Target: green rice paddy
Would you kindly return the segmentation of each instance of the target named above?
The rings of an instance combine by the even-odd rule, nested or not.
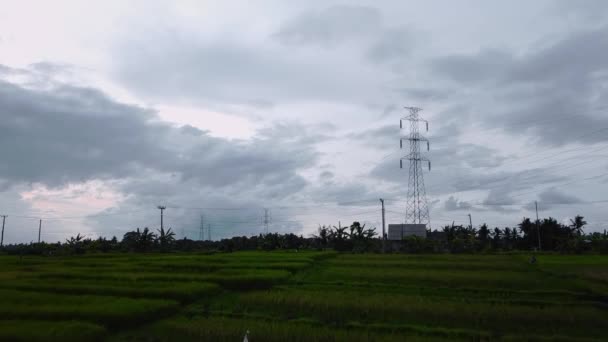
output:
[[[526,254],[490,255],[409,255],[341,254],[330,252],[293,252],[284,251],[204,254],[115,254],[66,257],[26,257],[0,256],[0,341],[241,341],[248,330],[250,341],[412,341],[476,340],[605,341],[605,323],[608,318],[608,257],[593,255],[539,255],[537,264],[530,264]]]

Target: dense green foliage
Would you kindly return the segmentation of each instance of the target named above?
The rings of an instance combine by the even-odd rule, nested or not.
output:
[[[0,254],[25,255],[72,255],[90,253],[127,252],[147,253],[152,252],[228,252],[248,250],[322,250],[331,249],[342,252],[348,251],[357,253],[368,252],[380,252],[382,248],[382,241],[375,228],[368,228],[356,221],[349,226],[319,226],[317,233],[307,237],[290,234],[269,233],[255,236],[238,236],[217,241],[197,241],[186,239],[176,240],[172,230],[159,229],[156,233],[146,228],[127,232],[120,242],[116,237],[92,239],[85,238],[79,234],[68,239],[63,243],[44,243],[16,244],[0,247]],[[608,232],[584,234],[585,223],[583,216],[577,216],[568,224],[561,224],[551,217],[535,222],[526,217],[516,228],[489,228],[485,223],[478,228],[450,225],[444,227],[440,230],[429,231],[427,240],[412,236],[401,241],[390,241],[387,248],[391,252],[414,253],[488,253],[531,250],[556,251],[563,253],[595,253],[608,254]]]
[[[537,262],[531,265],[528,254],[468,255],[337,254],[333,252],[254,251],[233,253],[181,254],[91,254],[76,256],[0,256],[0,340],[33,341],[49,340],[82,341],[228,341],[241,340],[249,329],[249,341],[336,341],[499,340],[514,341],[527,340],[600,341],[605,337],[603,324],[608,313],[608,257],[599,255],[537,254]]]

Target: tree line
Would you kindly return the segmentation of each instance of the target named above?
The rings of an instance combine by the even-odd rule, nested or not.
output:
[[[172,229],[159,229],[154,231],[147,228],[130,231],[123,235],[122,239],[100,237],[96,239],[87,238],[79,234],[68,239],[64,242],[48,243],[11,244],[0,248],[0,253],[10,254],[55,255],[67,255],[91,253],[124,252],[140,253],[161,252],[229,252],[243,250],[264,250],[297,249],[324,250],[331,249],[343,252],[383,252],[382,240],[375,227],[367,228],[365,224],[355,221],[349,226],[319,226],[316,233],[306,237],[290,233],[285,234],[273,233],[250,236],[237,236],[216,241],[202,241],[185,238],[177,239]],[[577,216],[566,225],[550,217],[535,222],[525,217],[516,227],[490,228],[486,223],[478,227],[455,225],[447,225],[438,230],[428,231],[427,238],[408,237],[400,241],[385,241],[385,251],[407,253],[488,253],[537,250],[567,253],[595,253],[608,254],[608,235],[606,231],[586,234],[583,229],[587,223],[582,216]]]

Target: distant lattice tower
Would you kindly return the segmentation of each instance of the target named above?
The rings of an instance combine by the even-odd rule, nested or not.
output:
[[[419,133],[419,123],[424,122],[426,126],[426,131],[428,131],[428,121],[421,118],[418,113],[423,109],[414,107],[404,107],[409,111],[409,115],[400,120],[400,128],[403,128],[403,121],[409,121],[410,125],[410,131],[408,136],[401,137],[400,142],[400,147],[403,148],[403,141],[408,139],[410,149],[409,154],[401,158],[399,167],[403,168],[403,160],[409,160],[409,175],[406,210],[406,218],[405,222],[411,224],[424,224],[430,226],[430,218],[423,176],[422,163],[427,161],[429,172],[431,169],[431,162],[420,153],[420,144],[425,141],[427,146],[427,152],[430,148],[429,141]]]

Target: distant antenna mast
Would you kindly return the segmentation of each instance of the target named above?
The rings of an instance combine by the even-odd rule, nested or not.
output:
[[[428,121],[421,118],[418,114],[422,109],[415,107],[404,107],[409,111],[409,115],[400,120],[400,128],[403,128],[403,121],[410,121],[410,132],[408,136],[400,138],[400,148],[403,148],[403,141],[408,139],[410,150],[409,154],[401,158],[399,167],[403,168],[403,160],[409,160],[409,176],[405,222],[415,224],[425,224],[430,226],[430,219],[423,176],[422,166],[423,162],[427,162],[429,171],[431,170],[431,162],[420,153],[420,144],[426,141],[427,151],[430,149],[429,141],[419,133],[419,123],[424,122],[428,132]]]
[[[202,241],[204,240],[204,215],[200,215],[200,223],[199,240]]]
[[[264,226],[264,230],[265,234],[269,234],[268,227],[271,222],[270,210],[268,208],[264,208],[264,215],[262,218],[262,222]]]
[[[157,207],[160,211],[161,225],[161,229],[165,228],[164,227],[163,222],[163,217],[164,211],[166,208],[166,206],[158,205]]]

